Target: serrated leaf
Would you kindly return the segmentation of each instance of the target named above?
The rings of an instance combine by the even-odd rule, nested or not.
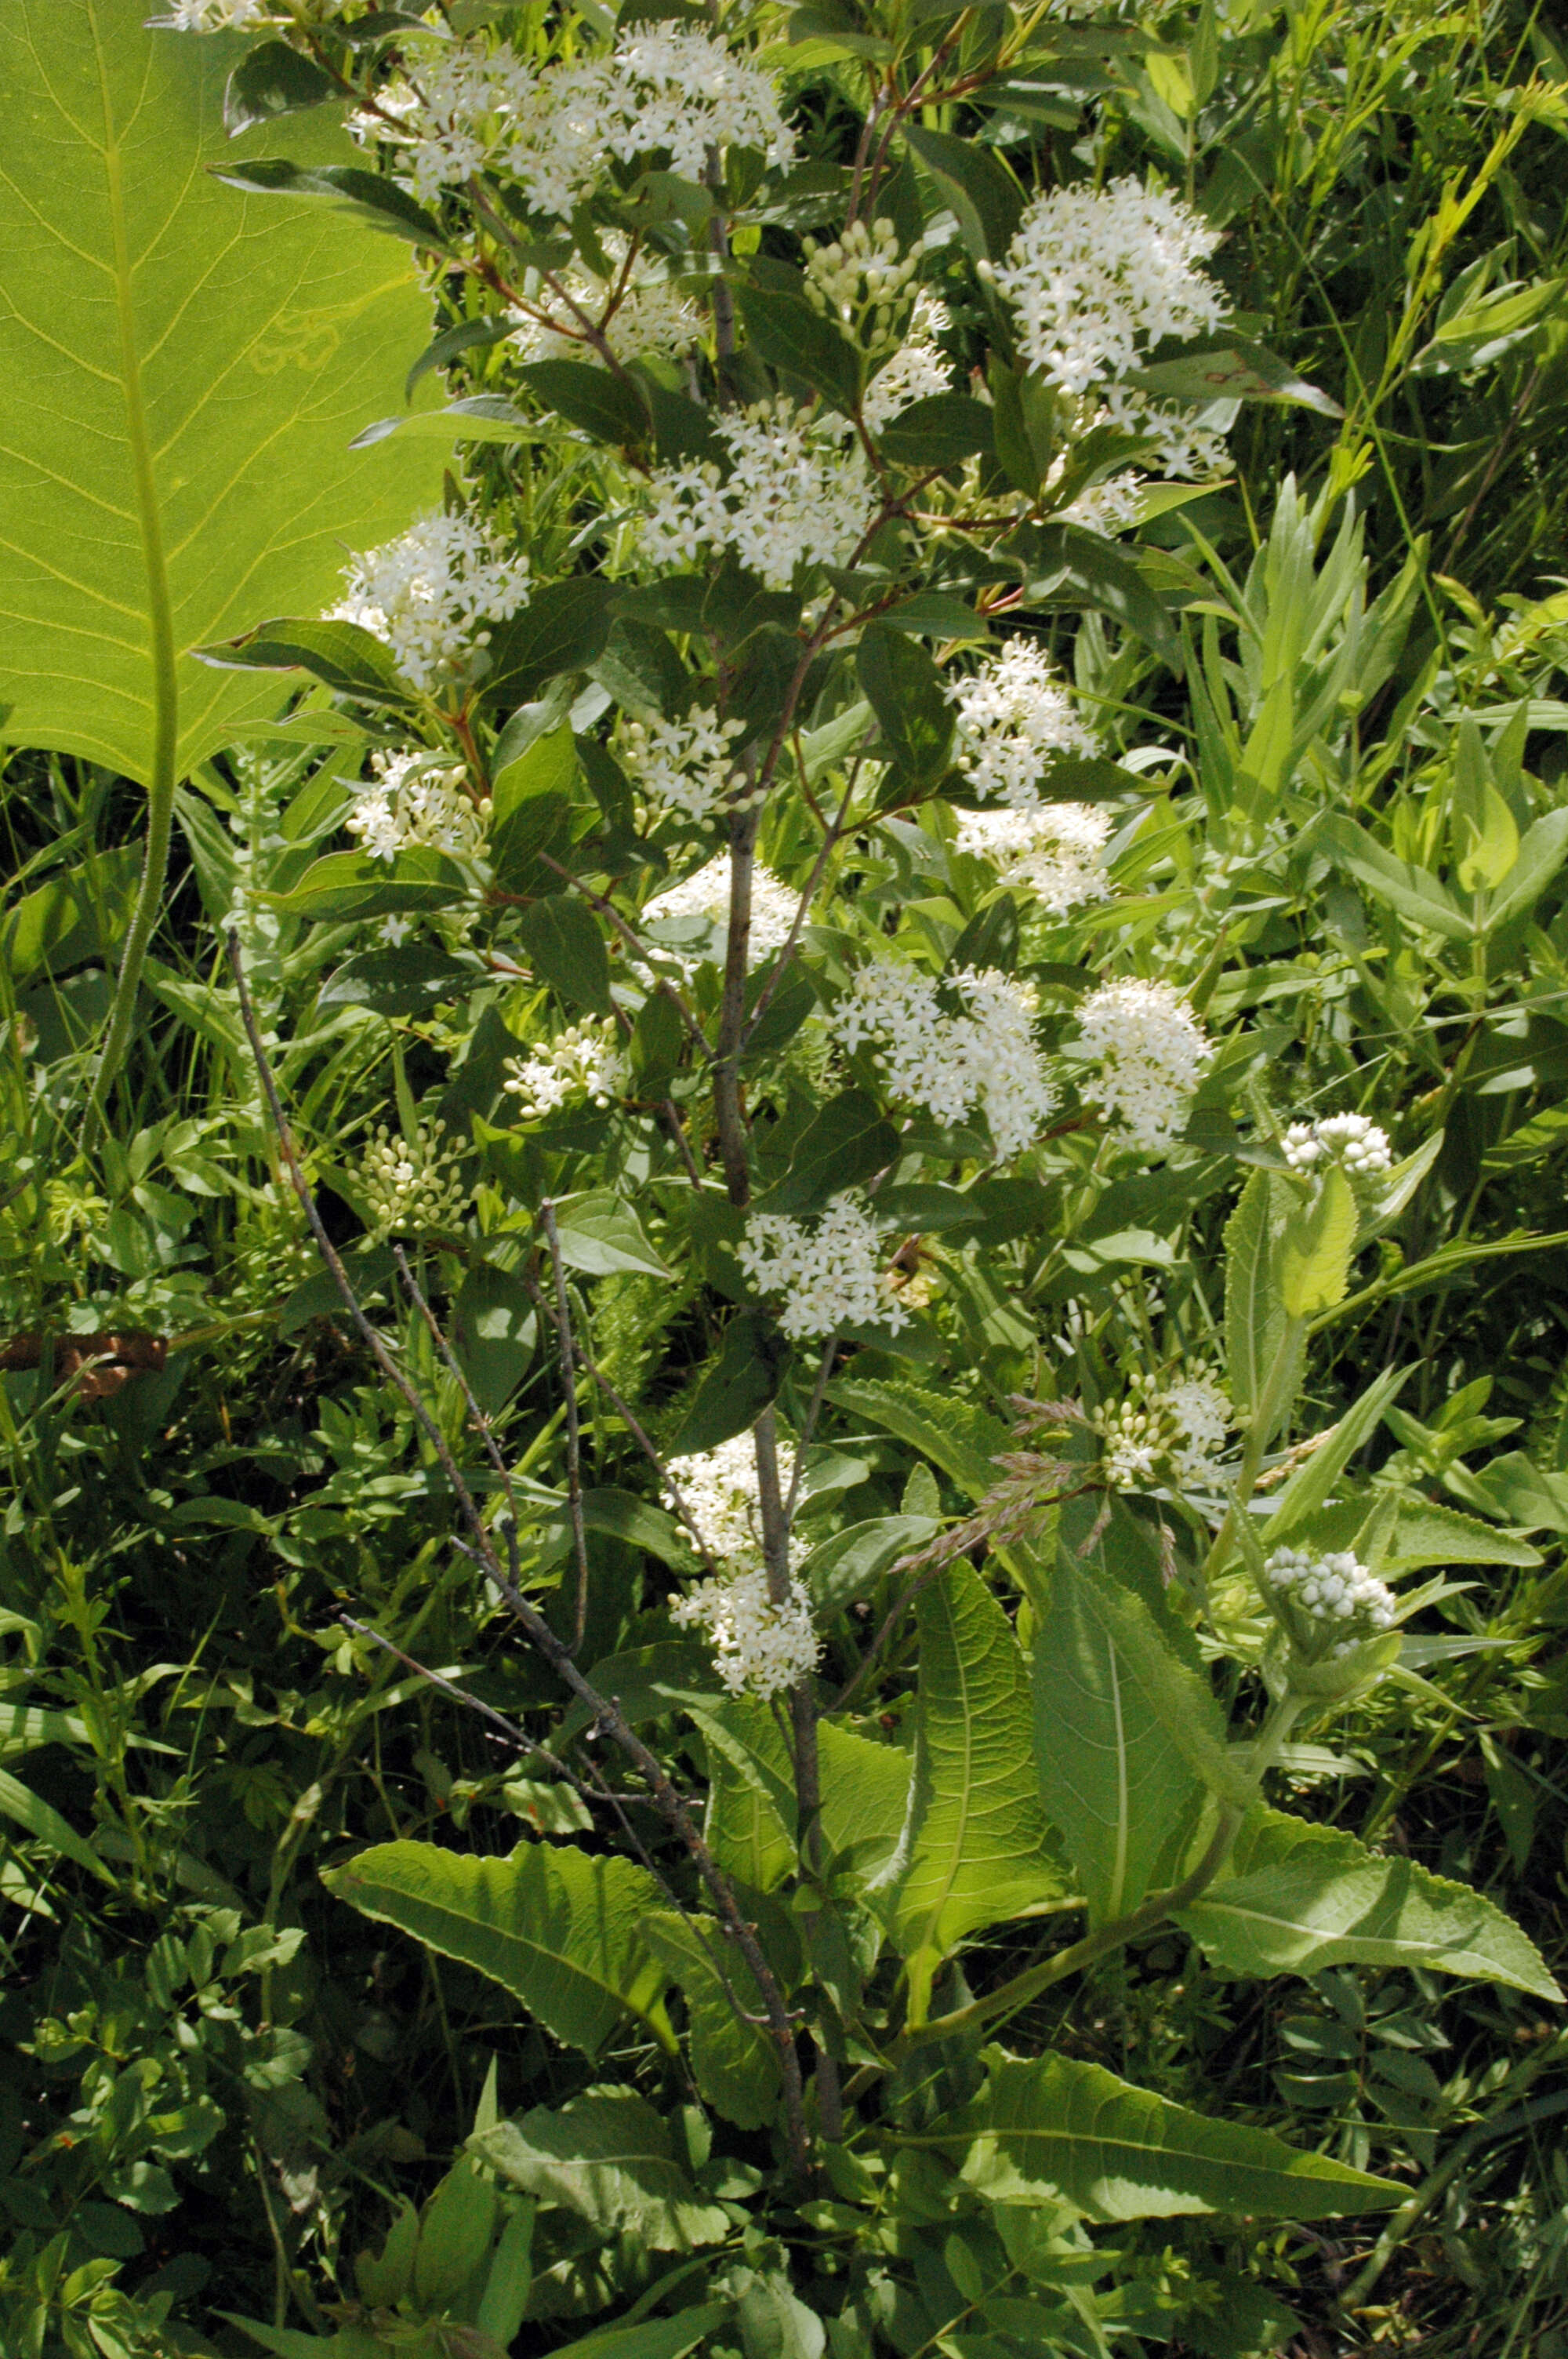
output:
[[[1223,1970],[1246,1975],[1314,1974],[1341,1964],[1425,1968],[1507,1984],[1552,2002],[1563,1995],[1527,1934],[1480,1892],[1433,1874],[1407,1856],[1378,1856],[1345,1830],[1314,1825],[1272,1810],[1259,1809],[1242,1830],[1226,1875],[1177,1919]]]
[[[880,1888],[891,1939],[908,1962],[911,2023],[924,2021],[934,1973],[966,1936],[1063,1896],[1066,1887],[1050,1844],[1029,1753],[1030,1706],[1023,1658],[1007,1616],[967,1562],[961,1560],[946,1569],[923,1593],[918,1608],[919,1671],[914,1771],[908,1814],[895,1859]]]
[[[427,309],[411,260],[359,227],[220,187],[205,165],[236,158],[222,121],[231,45],[147,31],[137,8],[90,6],[89,0],[16,0],[0,14],[0,232],[7,259],[0,340],[8,408],[0,466],[6,550],[0,688],[11,743],[64,749],[146,783],[153,772],[157,640],[163,636],[177,687],[181,774],[279,704],[277,684],[203,669],[184,651],[235,634],[266,614],[319,611],[338,593],[345,551],[392,537],[439,484],[439,455],[415,448],[351,456],[346,443],[385,380],[389,356],[423,335]],[[321,161],[355,153],[338,126],[316,116],[300,122],[299,139]]]
[[[1124,1914],[1143,1899],[1162,1845],[1183,1815],[1194,1808],[1203,1789],[1171,1734],[1128,1667],[1111,1627],[1093,1608],[1094,1587],[1110,1578],[1102,1566],[1087,1571],[1064,1546],[1052,1576],[1048,1611],[1039,1620],[1033,1658],[1035,1759],[1044,1814],[1060,1830],[1095,1923]]]
[[[1271,1174],[1259,1170],[1250,1177],[1225,1229],[1227,1369],[1231,1397],[1239,1420],[1244,1426],[1255,1416],[1285,1332],[1286,1321],[1276,1270],[1276,1245],[1280,1217],[1276,1202],[1277,1181]],[[1276,1425],[1282,1420],[1288,1403],[1281,1405]]]
[[[688,1702],[687,1709],[707,1740],[710,1789],[704,1833],[722,1869],[761,1893],[773,1890],[797,1865],[794,1829],[796,1815],[790,1756],[778,1723],[767,1705],[754,1697],[729,1697],[708,1703]]]
[[[829,1856],[853,1854],[859,1872],[869,1883],[892,1855],[907,1817],[913,1770],[912,1756],[896,1744],[879,1744],[826,1719],[819,1724],[818,1738],[822,1792],[821,1833]]]
[[[670,2126],[647,2101],[630,2088],[592,2090],[555,2112],[541,2107],[470,2137],[468,2149],[509,2182],[546,2203],[566,2207],[589,2223],[607,2240],[625,2234],[648,2250],[685,2252],[723,2240],[730,2232],[729,2216],[720,2207],[700,2201],[676,2156]]]
[[[437,1952],[470,1965],[518,1997],[554,2037],[593,2056],[628,2012],[647,2021],[657,2006],[666,1977],[641,1940],[640,1919],[663,1903],[658,1885],[646,1870],[621,1858],[589,1856],[572,1847],[529,1840],[503,1858],[459,1854],[427,1843],[401,1841],[373,1847],[322,1878],[334,1896],[378,1921],[392,1923]]]
[[[1332,1309],[1345,1297],[1359,1221],[1354,1190],[1342,1167],[1331,1163],[1323,1173],[1311,1208],[1287,1215],[1279,1248],[1279,1282],[1281,1303],[1288,1317],[1305,1320]]]
[[[1000,1421],[967,1401],[929,1393],[914,1385],[839,1379],[829,1387],[829,1397],[854,1415],[863,1416],[906,1442],[952,1476],[977,1503],[1000,1481],[1000,1471],[992,1462],[996,1454],[1010,1448],[1010,1436]]]
[[[743,2130],[764,2127],[776,2114],[782,2084],[778,2050],[765,2030],[752,2019],[758,1998],[746,1970],[713,1919],[699,1915],[683,1916],[665,1911],[653,1913],[644,1922],[644,1938],[684,1993],[687,2013],[687,2036],[692,2070],[699,2093],[717,2112]]]
[[[1211,2118],[1130,2085],[1098,2066],[1053,2053],[1031,2061],[995,2057],[987,2088],[957,2119],[902,2143],[939,2147],[961,2158],[961,2177],[980,2194],[1001,2204],[1048,2204],[1060,2197],[1096,2222],[1213,2213],[1301,2219],[1362,2213],[1396,2204],[1403,2190],[1322,2156],[1298,2151],[1266,2131]]]

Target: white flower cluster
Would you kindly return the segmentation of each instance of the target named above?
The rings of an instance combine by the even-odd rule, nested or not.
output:
[[[848,1192],[835,1197],[818,1219],[810,1222],[758,1211],[749,1216],[747,1238],[735,1249],[742,1270],[760,1294],[784,1297],[779,1324],[789,1338],[828,1337],[842,1327],[881,1323],[895,1333],[908,1323],[908,1313],[898,1299],[890,1275],[881,1266],[880,1226],[872,1212]]]
[[[1124,375],[1149,347],[1168,336],[1187,338],[1217,326],[1228,309],[1222,290],[1195,266],[1213,254],[1220,236],[1195,210],[1162,190],[1144,189],[1129,176],[1098,190],[1083,187],[1054,189],[1036,197],[1026,209],[1002,266],[993,272],[993,283],[1018,312],[1018,346],[1028,365],[1073,396]]]
[[[771,164],[788,160],[794,147],[770,77],[702,27],[636,25],[624,28],[609,54],[579,63],[541,67],[503,43],[489,49],[474,39],[423,49],[406,82],[381,99],[397,126],[364,113],[350,125],[361,139],[391,139],[403,149],[403,178],[424,203],[487,168],[504,172],[517,183],[532,209],[566,216],[612,158],[626,161],[664,150],[676,174],[699,180],[709,149],[739,145],[761,150]]]
[[[719,854],[695,874],[651,898],[641,914],[644,922],[656,923],[702,918],[727,927],[730,914],[731,874],[729,853]],[[793,930],[800,897],[767,868],[756,863],[752,870],[749,965],[755,966],[784,947]]]
[[[1102,858],[1110,832],[1110,816],[1095,806],[1073,803],[1038,803],[1030,806],[960,813],[956,850],[995,865],[1004,882],[1021,885],[1032,893],[1049,915],[1064,918],[1077,907],[1105,897],[1108,888]]]
[[[871,223],[858,219],[838,239],[822,247],[813,239],[805,239],[805,293],[812,307],[871,353],[890,352],[898,344],[924,244],[921,240],[902,258],[895,228],[885,216]]]
[[[477,803],[468,789],[467,772],[460,766],[439,766],[423,751],[392,753],[377,750],[372,754],[373,779],[356,784],[354,805],[344,824],[370,856],[391,861],[408,845],[427,845],[459,857],[472,857],[482,850],[491,807],[488,799]]]
[[[984,1113],[1000,1158],[1012,1158],[1037,1136],[1056,1101],[1032,1036],[1036,1000],[1032,988],[995,971],[966,970],[949,979],[968,1012],[951,1016],[942,1008],[937,981],[920,968],[880,960],[860,970],[836,1013],[838,1038],[849,1053],[867,1039],[881,1043],[876,1060],[892,1094],[946,1124],[958,1122],[977,1108]]]
[[[821,1646],[813,1623],[810,1597],[801,1583],[792,1580],[785,1600],[775,1603],[770,1596],[765,1571],[752,1569],[720,1581],[708,1579],[670,1606],[671,1620],[683,1626],[705,1626],[712,1637],[716,1671],[730,1693],[748,1692],[765,1700],[786,1690],[813,1671]]]
[[[1349,1550],[1317,1556],[1306,1549],[1281,1546],[1270,1555],[1264,1567],[1271,1586],[1304,1616],[1320,1640],[1337,1629],[1342,1635],[1325,1649],[1329,1659],[1344,1658],[1368,1637],[1390,1630],[1398,1620],[1398,1600],[1390,1588],[1369,1572]]]
[[[952,390],[952,363],[935,341],[951,324],[947,308],[923,288],[917,294],[906,337],[871,378],[862,400],[862,413],[869,429],[875,434],[913,403]]]
[[[729,548],[773,590],[787,588],[799,563],[847,564],[877,513],[877,492],[860,445],[844,440],[840,425],[817,423],[782,396],[741,412],[717,416],[712,422],[730,458],[728,476],[712,462],[660,467],[651,480],[641,535],[645,553],[655,566],[693,565],[704,552]]]
[[[601,1109],[624,1094],[629,1085],[628,1063],[618,1046],[611,1025],[568,1027],[533,1056],[506,1060],[504,1090],[518,1099],[520,1119],[535,1122],[571,1101],[583,1097]]]
[[[1309,1171],[1325,1160],[1340,1164],[1350,1177],[1383,1175],[1392,1168],[1392,1154],[1387,1133],[1364,1114],[1347,1114],[1315,1121],[1292,1123],[1284,1135],[1281,1147],[1286,1162],[1293,1169]]]
[[[750,1434],[741,1434],[704,1451],[671,1459],[667,1469],[673,1487],[665,1491],[665,1505],[675,1510],[677,1489],[712,1558],[730,1571],[762,1568],[764,1562],[759,1484],[754,1444]],[[794,1482],[796,1454],[786,1442],[778,1447],[779,1481],[786,1496]]]
[[[665,1503],[674,1509],[676,1490],[722,1573],[670,1605],[676,1625],[707,1626],[715,1641],[715,1667],[727,1689],[769,1698],[810,1673],[819,1650],[807,1593],[792,1578],[786,1601],[777,1603],[768,1596],[754,1444],[743,1434],[706,1451],[671,1460]],[[780,1481],[786,1496],[794,1482],[795,1453],[784,1445],[778,1452]],[[792,1565],[804,1551],[791,1536]]]
[[[271,0],[175,0],[168,16],[146,21],[157,27],[203,33],[231,30],[245,31],[273,21]]]
[[[605,365],[602,353],[588,338],[588,327],[598,328],[619,359],[632,360],[654,353],[676,359],[688,351],[703,333],[703,321],[696,305],[669,281],[663,260],[643,248],[630,259],[631,243],[622,232],[605,231],[599,239],[611,275],[601,278],[580,258],[556,275],[555,286],[541,287],[526,309],[514,309],[517,328],[510,342],[524,362],[565,358]]]
[[[1095,755],[1096,740],[1076,714],[1070,695],[1042,649],[1022,636],[1015,636],[977,671],[948,682],[946,693],[957,707],[957,764],[981,794],[999,794],[1006,803],[1023,810],[1038,803],[1040,777],[1054,754]]]
[[[1179,1482],[1194,1485],[1209,1475],[1223,1451],[1227,1435],[1235,1423],[1233,1405],[1226,1388],[1213,1374],[1200,1370],[1168,1386],[1163,1397],[1179,1430],[1179,1444],[1173,1456]]]
[[[1234,1416],[1228,1395],[1213,1375],[1200,1370],[1162,1389],[1138,1380],[1125,1401],[1096,1419],[1102,1439],[1102,1471],[1108,1487],[1120,1491],[1140,1491],[1164,1481],[1184,1488],[1211,1484]]]
[[[715,710],[698,707],[681,719],[624,720],[620,730],[618,750],[647,801],[675,807],[698,824],[711,819],[724,801],[746,785],[745,774],[731,760],[732,742],[745,733],[743,721],[719,721]]]
[[[1102,1069],[1099,1075],[1083,1085],[1083,1094],[1118,1117],[1128,1142],[1149,1151],[1169,1146],[1214,1049],[1196,1017],[1172,984],[1127,979],[1102,985],[1080,1005],[1078,1018],[1083,1046]]]
[[[438,1120],[431,1125],[417,1121],[413,1139],[393,1138],[383,1124],[362,1157],[358,1176],[359,1187],[373,1213],[372,1235],[378,1243],[396,1234],[417,1235],[448,1229],[460,1217],[469,1198],[455,1176],[456,1151],[443,1145],[445,1124]]]
[[[490,634],[477,625],[508,618],[526,603],[530,569],[526,557],[504,549],[490,527],[470,516],[436,513],[420,520],[400,538],[354,558],[345,572],[349,593],[330,614],[362,626],[386,644],[405,678],[416,689],[428,692],[454,675],[471,647],[486,644]]]

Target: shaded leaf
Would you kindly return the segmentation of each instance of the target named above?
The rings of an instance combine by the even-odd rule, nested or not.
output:
[[[589,2091],[556,2112],[541,2107],[472,2136],[468,2147],[508,2182],[546,2202],[568,2208],[590,2223],[605,2239],[626,2234],[648,2249],[687,2251],[724,2239],[730,2230],[727,2212],[699,2200],[676,2154],[670,2126],[647,2101],[629,2088]]]

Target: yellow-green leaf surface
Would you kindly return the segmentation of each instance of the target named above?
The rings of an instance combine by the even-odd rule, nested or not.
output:
[[[595,2054],[626,2012],[650,2018],[665,2041],[670,2037],[658,2005],[667,1976],[650,1956],[640,1931],[643,1916],[663,1903],[659,1887],[645,1869],[619,1858],[589,1856],[570,1846],[526,1841],[509,1856],[474,1856],[409,1840],[373,1847],[322,1878],[335,1896],[373,1919],[394,1924],[435,1951],[470,1965],[514,1995],[557,2039]]]
[[[439,486],[440,449],[417,440],[351,453],[351,436],[382,409],[429,328],[408,247],[335,211],[237,193],[205,168],[254,149],[260,133],[230,143],[221,123],[223,84],[240,47],[229,39],[148,30],[136,0],[8,0],[0,14],[0,371],[6,389],[0,442],[0,684],[10,740],[79,753],[147,782],[155,774],[157,676],[172,662],[179,693],[178,766],[188,770],[244,721],[276,710],[278,679],[204,668],[185,652],[278,614],[318,611],[333,601],[346,551],[392,536]],[[356,150],[325,115],[289,125],[289,149],[312,162],[353,159]]]
[[[1125,2082],[1098,2066],[1052,2054],[1029,2061],[996,2056],[986,2089],[957,2118],[908,2142],[961,2153],[963,2177],[986,2197],[1003,2203],[1047,2202],[1058,2196],[1099,2222],[1214,2212],[1304,2219],[1382,2209],[1399,2201],[1400,2188],[1316,2154],[1300,2152],[1268,2132],[1201,2114]]]
[[[1061,1830],[1096,1923],[1125,1914],[1145,1897],[1159,1854],[1181,1815],[1194,1805],[1202,1790],[1162,1714],[1127,1659],[1114,1629],[1098,1611],[1096,1589],[1113,1579],[1100,1565],[1086,1571],[1065,1547],[1051,1582],[1049,1609],[1039,1625],[1033,1660],[1035,1746],[1042,1799],[1048,1818]]]
[[[699,2199],[678,2158],[669,2121],[634,2090],[600,2087],[578,2097],[557,2112],[538,2106],[518,2119],[503,2121],[470,2138],[470,2150],[503,2178],[549,2205],[566,2207],[589,2223],[603,2237],[624,2235],[646,2249],[685,2251],[720,2241],[730,2233],[730,2216],[720,2207]]]
[[[644,1939],[682,1988],[687,2005],[687,2032],[692,2073],[703,2100],[744,2130],[763,2127],[776,2112],[781,2085],[779,2051],[756,2017],[760,1999],[746,1966],[711,1917],[653,1911],[642,1921]]]
[[[1259,1810],[1245,1827],[1232,1855],[1228,1874],[1178,1919],[1224,1969],[1241,1974],[1314,1973],[1341,1963],[1392,1967],[1413,1965],[1508,1984],[1550,2001],[1563,1995],[1526,1933],[1480,1892],[1434,1875],[1409,1858],[1378,1856],[1346,1831],[1311,1824],[1271,1810]]]
[[[966,1935],[1062,1897],[1066,1889],[1041,1807],[1031,1755],[1030,1703],[1023,1658],[1005,1614],[967,1562],[953,1564],[923,1595],[919,1607],[920,1671],[914,1765],[908,1819],[886,1886],[889,1932],[909,1964],[911,2022],[923,2021],[934,1971]]]

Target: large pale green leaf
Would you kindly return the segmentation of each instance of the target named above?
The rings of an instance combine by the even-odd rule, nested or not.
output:
[[[771,1891],[795,1867],[796,1854],[793,1832],[795,1812],[789,1751],[770,1707],[756,1698],[741,1696],[687,1706],[708,1744],[710,1790],[704,1833],[721,1868],[759,1891]]]
[[[569,2208],[606,2236],[629,2235],[647,2249],[684,2251],[721,2240],[730,2232],[728,2213],[698,2198],[676,2154],[670,2126],[646,2100],[630,2088],[593,2090],[556,2112],[541,2107],[472,2136],[469,2148],[512,2183],[543,2201]]]
[[[1376,1855],[1347,1832],[1309,1823],[1261,1808],[1248,1821],[1233,1853],[1228,1874],[1178,1919],[1227,1971],[1263,1977],[1286,1972],[1310,1975],[1338,1964],[1425,1967],[1456,1975],[1499,1982],[1554,2002],[1563,1995],[1526,1933],[1481,1893],[1433,1874],[1410,1858]]]
[[[1244,1425],[1255,1416],[1286,1330],[1286,1317],[1278,1280],[1277,1248],[1282,1209],[1278,1197],[1284,1183],[1261,1169],[1250,1178],[1225,1230],[1227,1373],[1238,1417]],[[1278,1427],[1289,1402],[1279,1403],[1271,1425]]]
[[[1400,2188],[1314,2154],[1299,2152],[1268,2132],[1211,2118],[1131,2086],[1098,2066],[1052,2054],[1025,2062],[994,2053],[990,2076],[979,2096],[955,2120],[908,2142],[942,2147],[961,2158],[962,2176],[984,2196],[1005,2204],[1044,2203],[1062,2197],[1092,2219],[1106,2221],[1216,2212],[1305,2219],[1381,2209],[1400,2201]]]
[[[278,680],[189,662],[183,651],[276,614],[317,610],[332,600],[345,553],[398,531],[440,482],[440,447],[414,440],[351,454],[349,438],[379,408],[427,332],[427,310],[407,248],[339,213],[235,192],[204,168],[251,152],[258,134],[231,143],[222,127],[222,87],[241,48],[231,40],[150,31],[129,0],[11,0],[0,15],[0,244],[6,254],[0,345],[6,399],[1,435],[0,691],[13,740],[83,754],[145,781],[155,774],[155,675],[172,660],[179,688],[178,766],[188,769],[247,719],[276,709]],[[290,136],[308,161],[354,160],[353,147],[326,116],[310,116]]]
[[[870,1876],[879,1871],[896,1847],[907,1813],[912,1774],[911,1756],[896,1745],[880,1744],[824,1720],[818,1727],[818,1748],[822,1793],[821,1832],[829,1856],[851,1854],[860,1874]]]
[[[705,2101],[742,2129],[764,2127],[776,2112],[781,2084],[778,2049],[756,2018],[759,1996],[745,1964],[712,1918],[652,1912],[643,1925],[646,1940],[683,1990],[687,2010],[687,2042],[693,2076]]]
[[[663,1901],[659,1887],[648,1871],[621,1858],[589,1856],[572,1847],[528,1840],[507,1857],[462,1854],[417,1842],[399,1841],[373,1848],[323,1877],[332,1893],[370,1917],[396,1925],[430,1948],[470,1965],[512,1992],[557,2039],[593,2054],[627,2013],[654,2017],[666,1977],[642,1940],[641,1919]]]
[[[1066,1887],[1052,1851],[1030,1757],[1030,1706],[1023,1658],[1008,1618],[967,1561],[954,1563],[924,1593],[919,1605],[920,1669],[914,1775],[905,1829],[882,1886],[891,1938],[908,1962],[911,2022],[924,2021],[933,1974],[964,1936],[1063,1897]]]
[[[1042,1799],[1048,1819],[1060,1829],[1096,1922],[1115,1918],[1136,1907],[1148,1890],[1156,1859],[1181,1815],[1195,1802],[1202,1788],[1173,1735],[1131,1671],[1106,1618],[1095,1610],[1095,1591],[1108,1578],[1101,1568],[1087,1571],[1065,1547],[1051,1582],[1049,1607],[1036,1633],[1033,1667],[1035,1749]]]

